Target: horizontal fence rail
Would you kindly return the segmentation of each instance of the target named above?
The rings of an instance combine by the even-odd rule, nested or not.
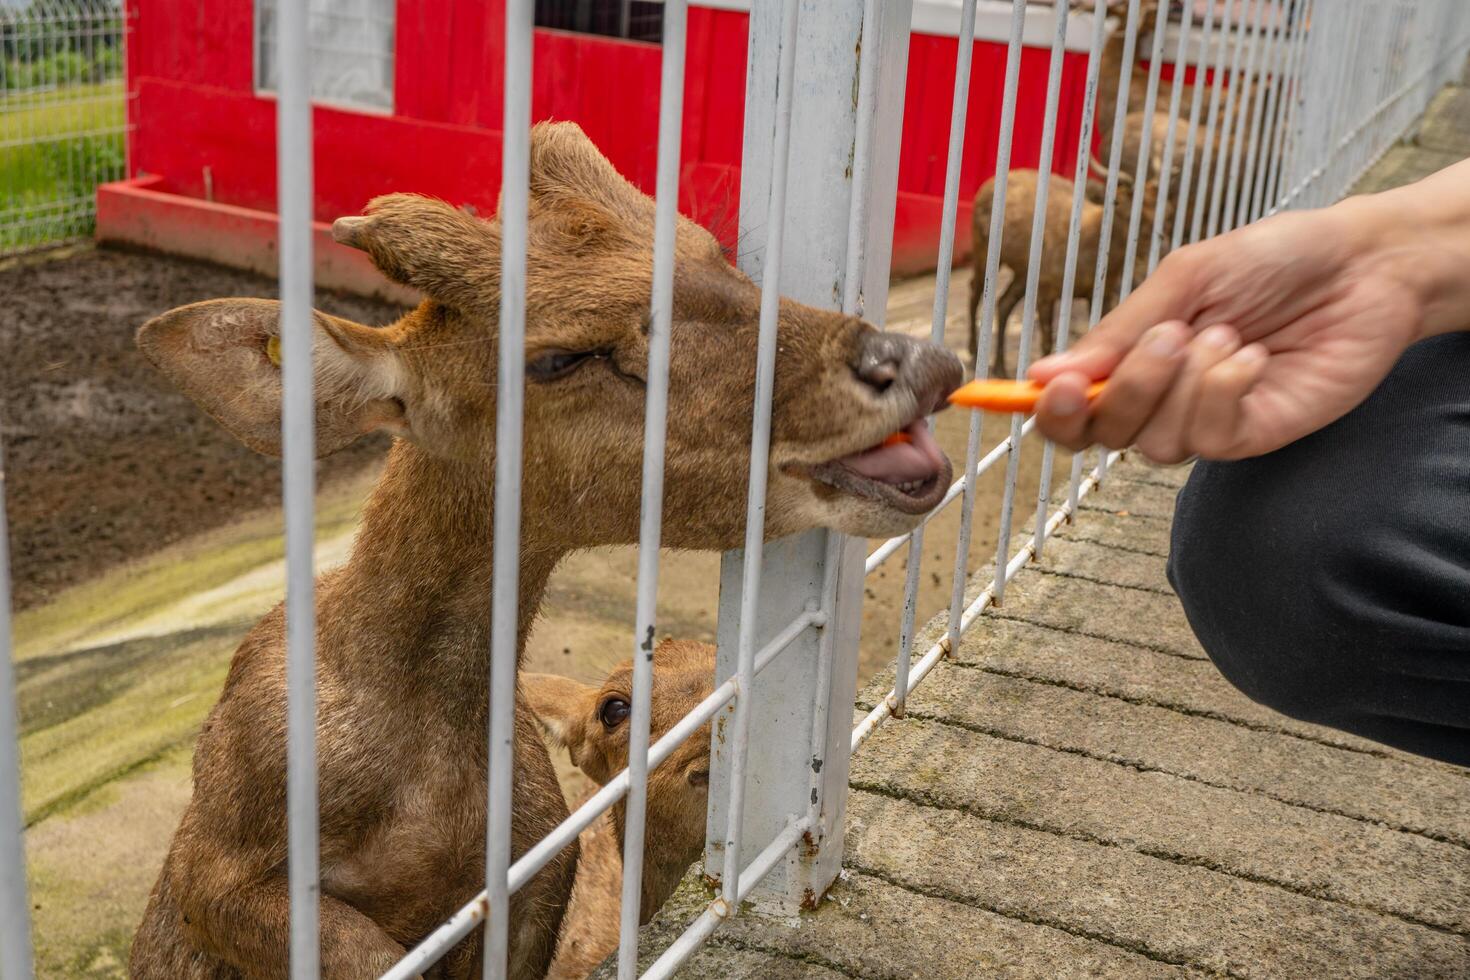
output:
[[[511,846],[516,665],[521,616],[519,582],[531,159],[534,0],[506,0],[495,456],[488,700],[485,889],[417,942],[384,978],[420,977],[460,943],[483,929],[483,975],[510,976],[511,898],[603,815],[624,804],[618,978],[672,976],[743,903],[823,894],[840,868],[847,762],[886,722],[904,717],[907,697],[964,640],[1124,454],[1065,454],[1030,442],[1036,419],[1017,413],[991,447],[979,413],[969,418],[964,463],[932,512],[863,556],[863,544],[831,531],[767,544],[765,514],[780,346],[780,295],[808,288],[831,309],[882,324],[899,161],[885,134],[901,119],[911,5],[901,0],[830,6],[814,0],[753,0],[739,263],[760,285],[743,550],[725,556],[719,670],[711,693],[654,741],[651,731],[671,364],[688,3],[664,2],[638,555],[627,765],[549,834],[518,855]],[[1045,336],[1060,350],[1103,317],[1172,251],[1278,212],[1336,201],[1405,132],[1470,50],[1470,12],[1460,0],[1241,0],[1165,3],[1142,0],[1076,0],[1046,4],[1011,1],[1004,46],[976,47],[977,0],[957,7],[957,46],[929,341],[958,347],[949,308],[967,145],[975,145],[970,88],[976,57],[1005,58],[996,122],[990,212],[978,224],[974,377],[1003,362],[1013,308],[1021,319],[1009,375],[1022,378]],[[291,976],[315,978],[320,968],[313,537],[311,45],[317,31],[305,4],[272,4],[271,83],[277,87],[285,526],[287,530],[288,797]],[[101,136],[123,142],[122,114],[84,131],[44,130],[38,120],[68,99],[121,98],[121,13],[90,5],[88,41],[75,41],[61,3],[0,14],[6,72],[0,105],[0,176],[11,153]],[[725,726],[712,754],[705,871],[717,882],[702,910],[664,950],[639,950],[645,845],[658,834],[648,775],[706,725]],[[0,969],[5,980],[32,976],[3,513],[0,512]],[[865,579],[902,552],[907,556],[891,690],[851,727],[858,617]],[[0,201],[0,255],[82,233],[96,180],[123,176],[96,148],[64,154],[67,198],[53,213],[39,196]],[[941,512],[960,507],[943,609],[921,610],[920,561]],[[1022,50],[1046,41],[1047,70],[1037,146],[1016,144],[1022,87]],[[1003,462],[995,549],[978,565],[970,554],[981,479]],[[1035,509],[1016,518],[1023,452],[1040,452]],[[1070,90],[1065,65],[1078,36],[1088,38],[1081,92]],[[917,624],[930,612],[938,639],[916,656]],[[763,767],[791,757],[798,743],[800,767],[770,779]],[[775,700],[789,709],[785,729],[760,722]],[[1075,301],[1087,302],[1086,322],[1074,331]]]

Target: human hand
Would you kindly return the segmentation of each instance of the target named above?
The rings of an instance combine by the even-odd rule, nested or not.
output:
[[[1171,254],[1143,285],[1068,352],[1039,360],[1028,373],[1047,386],[1038,403],[1038,427],[1048,438],[1075,450],[1097,442],[1114,449],[1133,445],[1156,462],[1175,463],[1196,455],[1216,459],[1236,459],[1270,452],[1337,419],[1365,399],[1382,380],[1407,346],[1427,333],[1434,278],[1430,267],[1444,264],[1443,257],[1425,256],[1423,246],[1387,233],[1381,208],[1360,203],[1361,198],[1327,210],[1283,214]],[[1106,388],[1089,405],[1084,394],[1088,382],[1109,377]]]

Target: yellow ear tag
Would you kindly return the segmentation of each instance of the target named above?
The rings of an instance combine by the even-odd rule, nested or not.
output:
[[[269,359],[275,366],[280,367],[282,363],[281,350],[281,342],[279,336],[272,336],[267,339],[266,352]]]

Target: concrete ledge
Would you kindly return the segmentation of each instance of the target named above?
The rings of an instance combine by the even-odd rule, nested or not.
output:
[[[159,177],[147,176],[98,186],[96,236],[99,242],[121,244],[208,261],[275,277],[278,271],[279,221],[277,214],[206,201],[168,192]],[[313,222],[313,251],[315,286],[373,297],[407,306],[418,305],[420,294],[385,279],[364,253],[333,241],[328,224]]]

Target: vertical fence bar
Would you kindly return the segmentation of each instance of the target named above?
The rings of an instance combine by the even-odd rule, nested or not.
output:
[[[1264,1],[1258,4],[1259,11],[1257,36],[1253,42],[1250,81],[1253,96],[1248,145],[1242,163],[1235,221],[1237,227],[1248,223],[1250,206],[1264,118],[1264,106],[1270,89],[1267,79],[1267,67],[1279,44],[1277,32],[1282,13],[1282,0],[1270,0],[1269,6]],[[1272,20],[1270,25],[1263,24],[1268,9]],[[1254,59],[1258,51],[1262,54],[1259,63]]]
[[[966,127],[973,54],[976,0],[965,0],[962,4],[946,161],[946,168],[935,291],[930,336],[931,342],[943,344],[946,329],[957,215],[960,173]],[[908,547],[904,605],[900,627],[899,650],[896,672],[894,715],[902,718],[906,709],[907,680],[910,672],[918,589],[925,528],[921,526],[913,530]],[[977,366],[985,348],[983,343],[977,346],[976,360]],[[973,478],[966,470],[966,493]],[[968,552],[968,541],[962,538],[961,550]]]
[[[1230,163],[1220,228],[1221,232],[1231,230],[1236,224],[1236,206],[1240,191],[1241,170],[1245,145],[1250,137],[1250,124],[1249,112],[1253,103],[1258,104],[1259,85],[1256,75],[1256,58],[1264,28],[1264,14],[1269,0],[1255,0],[1254,7],[1255,14],[1246,45],[1247,55],[1242,73],[1236,77],[1239,85],[1235,132],[1231,144]]]
[[[1207,70],[1210,53],[1210,41],[1214,39],[1214,12],[1216,1],[1210,0],[1204,14],[1204,26],[1200,33],[1200,53],[1195,60],[1195,80],[1189,100],[1189,132],[1185,136],[1185,157],[1179,171],[1179,205],[1175,210],[1175,227],[1169,247],[1172,252],[1185,243],[1185,223],[1196,209],[1189,204],[1189,195],[1194,188],[1195,154],[1204,154],[1205,147],[1200,146],[1200,111],[1204,105],[1204,89],[1210,87]],[[1194,3],[1184,8],[1194,10]]]
[[[313,549],[315,472],[312,280],[312,130],[307,5],[287,4],[277,11],[277,47],[280,69],[280,86],[277,100],[282,374],[283,396],[283,498],[286,544],[286,608],[288,707],[288,835],[291,936],[291,976],[297,980],[314,980],[319,974],[319,878],[316,731],[315,626]]]
[[[867,195],[859,192],[871,180],[872,121],[876,111],[875,101],[877,53],[875,44],[865,42],[860,55],[857,134],[853,173],[854,196],[850,216],[843,310],[851,315],[862,315],[861,293],[862,269],[867,233]],[[896,669],[896,677],[908,678],[911,662],[923,543],[923,525],[913,529],[909,540]],[[864,0],[864,37],[877,20],[877,0]],[[941,315],[937,328],[931,325],[931,337],[935,343],[943,343],[944,319]],[[900,718],[904,710],[904,699],[900,696],[894,710]],[[948,268],[935,272],[945,278],[944,293],[948,292]],[[817,704],[825,711],[827,698],[819,696]],[[946,219],[953,235],[953,215],[947,213]],[[962,48],[957,54],[957,63],[966,57]],[[820,795],[814,791],[812,798],[814,807]],[[831,643],[823,643],[824,653],[830,650]],[[936,304],[940,290],[936,284]],[[940,336],[933,339],[935,328]],[[811,813],[813,823],[818,815]]]
[[[1300,115],[1300,129],[1293,142],[1290,172],[1286,180],[1286,190],[1281,199],[1281,208],[1302,206],[1311,187],[1312,173],[1318,161],[1320,148],[1324,140],[1326,88],[1337,59],[1327,48],[1337,37],[1343,26],[1339,16],[1328,15],[1322,24],[1311,31],[1307,50],[1304,56],[1308,70],[1303,79],[1301,98],[1303,105]],[[1316,111],[1308,111],[1305,106],[1318,106]]]
[[[1139,136],[1128,232],[1120,283],[1120,302],[1131,294],[1135,277],[1142,217],[1150,180],[1152,146],[1157,100],[1168,19],[1169,3],[1160,3],[1157,9],[1150,54],[1150,65]],[[1155,199],[1155,210],[1163,208],[1164,198],[1161,192]],[[1182,84],[1183,66],[1177,66],[1181,76],[1177,81]]]
[[[33,977],[26,864],[23,834],[24,826],[20,790],[19,729],[12,641],[11,592],[4,453],[0,443],[0,976],[7,980],[29,980]]]
[[[620,980],[631,980],[636,975],[646,820],[648,755],[664,480],[664,466],[671,338],[675,240],[677,224],[687,21],[687,0],[666,0],[664,7],[652,279],[645,414],[640,535],[633,659],[633,678],[628,750],[629,789],[625,804],[620,936],[618,971]]]
[[[974,366],[975,378],[988,376],[988,352],[996,314],[995,293],[1004,228],[1004,215],[1011,156],[1026,6],[1024,0],[1013,0],[1003,92],[991,219],[988,231],[986,263],[981,311],[981,324]],[[970,419],[960,528],[958,536],[948,624],[949,651],[958,650],[968,572],[968,554],[971,538],[976,482],[973,475],[978,458],[982,429],[982,413],[975,412]],[[953,258],[942,254],[941,260]]]
[[[484,950],[483,976],[497,980],[507,977],[513,745],[518,630],[523,408],[525,376],[525,345],[533,0],[506,0],[506,23],[501,223],[501,291],[499,317],[495,481],[493,524],[491,656],[489,730],[489,769],[487,784],[486,869],[488,912]]]
[[[1206,237],[1213,237],[1221,231],[1221,219],[1224,206],[1231,150],[1239,142],[1239,129],[1236,125],[1240,112],[1236,104],[1243,84],[1242,61],[1248,29],[1248,10],[1242,10],[1235,36],[1227,79],[1217,156]]]
[[[905,0],[839,4],[802,0],[795,41],[800,55],[789,83],[792,98],[781,267],[764,250],[774,173],[776,123],[783,42],[782,0],[760,0],[752,6],[740,186],[741,269],[762,285],[773,279],[782,296],[823,309],[865,310],[871,323],[880,327],[885,313],[898,180],[899,142],[887,137],[902,125],[911,7]],[[850,710],[857,691],[857,644],[861,627],[865,542],[833,530],[816,530],[765,544],[755,644],[769,643],[783,625],[797,618],[810,626],[792,638],[788,653],[758,674],[748,700],[750,712],[740,862],[744,868],[793,825],[811,818],[802,847],[782,855],[752,895],[759,906],[789,913],[830,887],[841,867],[850,741]],[[715,722],[728,736],[712,742],[705,868],[714,877],[727,865],[733,766],[733,708],[726,708]],[[722,556],[716,681],[737,687],[745,558],[738,549]]]
[[[1282,206],[1312,207],[1323,168],[1327,145],[1332,136],[1335,105],[1341,94],[1340,80],[1347,67],[1344,46],[1347,42],[1348,30],[1341,8],[1334,5],[1332,13],[1324,16],[1322,30],[1313,30],[1308,55],[1308,62],[1313,68],[1303,92],[1302,133],[1299,152],[1294,159],[1294,173]],[[1306,106],[1315,107],[1308,113]]]
[[[1252,223],[1261,217],[1268,202],[1267,196],[1274,156],[1279,150],[1279,139],[1286,77],[1290,70],[1290,57],[1294,50],[1292,28],[1299,13],[1299,0],[1287,0],[1278,7],[1279,19],[1272,46],[1273,57],[1265,115],[1264,132],[1260,145],[1260,153],[1253,171],[1252,192],[1249,208],[1246,213],[1246,223]]]
[[[738,692],[731,736],[733,746],[722,886],[722,895],[728,907],[738,906],[741,849],[754,669],[755,640],[763,553],[776,337],[780,297],[779,285],[785,221],[793,84],[799,0],[784,0],[782,11],[781,48],[778,75],[771,191],[767,211],[764,274],[762,278],[749,484],[744,547],[737,677]]]
[[[1089,331],[1100,321],[1105,307],[1111,248],[1120,179],[1120,170],[1126,135],[1126,121],[1138,34],[1141,24],[1139,0],[1129,0],[1120,75],[1113,116],[1113,123],[1102,214],[1097,251],[1093,291],[1089,311]],[[1086,453],[1078,452],[1073,457],[1068,499],[1069,513],[1075,514],[1080,498]],[[1104,449],[1099,462],[1099,480],[1109,457]],[[1142,188],[1134,188],[1134,194],[1142,194]]]
[[[1091,150],[1098,98],[1106,17],[1106,0],[1095,0],[1093,14],[1093,33],[1089,50],[1088,72],[1084,93],[1073,189],[1073,199],[1068,228],[1068,241],[1061,294],[1059,300],[1060,318],[1057,328],[1057,351],[1063,351],[1069,346],[1081,236],[1081,224],[1091,163]],[[1056,446],[1048,440],[1044,445],[1042,466],[1037,498],[1035,541],[1035,557],[1040,559],[1047,537],[1049,520],[1048,507],[1051,491]]]
[[[1287,162],[1296,145],[1295,130],[1302,93],[1302,83],[1307,25],[1312,15],[1313,0],[1298,0],[1293,22],[1288,66],[1284,73],[1283,90],[1278,100],[1279,123],[1271,154],[1266,181],[1265,214],[1275,213],[1281,205],[1283,176],[1289,172]]]
[[[1187,71],[1188,42],[1193,26],[1194,3],[1186,3],[1180,27],[1178,44],[1176,49],[1164,148],[1162,153],[1159,179],[1159,190],[1156,198],[1146,271],[1152,275],[1160,260],[1171,186],[1173,161],[1176,154],[1177,129]],[[1179,197],[1174,209],[1181,212],[1187,197],[1187,186],[1181,177]],[[1197,72],[1194,92],[1199,93],[1204,80]],[[1192,131],[1185,135],[1192,149],[1195,134]]]
[[[1314,68],[1311,77],[1312,84],[1305,96],[1308,105],[1317,107],[1312,113],[1303,108],[1303,142],[1294,177],[1286,201],[1289,206],[1310,207],[1315,194],[1327,143],[1331,136],[1331,110],[1340,91],[1334,87],[1339,73],[1344,69],[1342,47],[1346,42],[1347,26],[1339,11],[1325,18],[1323,29],[1314,32],[1309,58]]]
[[[1060,97],[1062,71],[1065,59],[1069,6],[1059,3],[1054,9],[1055,29],[1051,50],[1041,144],[1037,167],[1038,177],[1033,212],[1019,351],[1016,364],[1016,378],[1023,378],[1029,363],[1037,311],[1037,298],[1044,247],[1051,174]],[[1025,417],[1022,412],[1011,415],[1010,443],[998,533],[994,603],[1000,605],[1008,579],[1009,549]]]
[[[1190,243],[1200,242],[1205,230],[1205,217],[1211,198],[1211,169],[1222,141],[1220,112],[1222,99],[1226,86],[1228,51],[1229,53],[1234,0],[1226,0],[1219,33],[1216,43],[1218,51],[1212,72],[1211,93],[1200,163],[1196,197],[1192,207]]]
[[[1313,182],[1308,207],[1324,206],[1330,199],[1341,156],[1343,133],[1349,129],[1349,121],[1355,106],[1353,83],[1364,43],[1359,6],[1349,0],[1347,8],[1339,14],[1345,43],[1331,53],[1337,59],[1335,83],[1328,90],[1328,110],[1317,165],[1312,174]]]
[[[866,194],[858,193],[858,189],[867,187],[872,178],[875,103],[877,83],[878,43],[868,32],[875,31],[878,18],[878,0],[864,0],[858,70],[858,85],[852,169],[852,184],[854,189],[849,208],[841,311],[851,316],[863,317],[864,313],[864,265],[870,225],[870,201]]]

